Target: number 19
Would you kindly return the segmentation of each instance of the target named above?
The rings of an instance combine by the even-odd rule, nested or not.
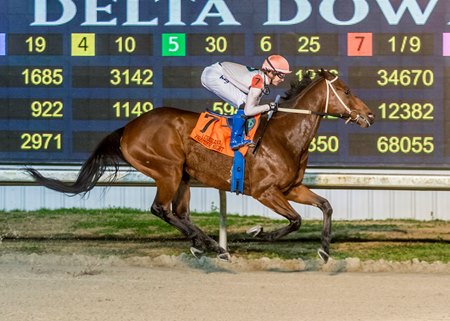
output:
[[[40,36],[36,37],[30,36],[25,41],[28,46],[28,52],[32,53],[34,52],[41,53],[45,51],[46,49],[46,40],[44,37]]]

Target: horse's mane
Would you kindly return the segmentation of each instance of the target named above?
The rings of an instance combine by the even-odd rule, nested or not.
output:
[[[302,92],[310,85],[314,82],[317,81],[325,75],[325,71],[322,69],[318,71],[318,77],[315,79],[312,78],[312,72],[310,71],[305,72],[301,80],[297,80],[291,81],[289,90],[287,90],[282,98],[286,101],[298,96],[301,92]]]

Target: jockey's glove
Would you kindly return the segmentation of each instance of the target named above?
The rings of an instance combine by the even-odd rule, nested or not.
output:
[[[269,105],[269,111],[277,112],[278,108],[278,105],[280,105],[276,102],[270,102]]]

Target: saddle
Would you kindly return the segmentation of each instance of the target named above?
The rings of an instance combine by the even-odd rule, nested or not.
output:
[[[230,147],[231,129],[233,118],[233,116],[227,116],[215,113],[209,110],[208,110],[200,114],[196,125],[189,137],[198,142],[208,149],[212,150],[231,157],[234,157],[234,152]],[[246,122],[245,129],[246,136],[253,140],[255,136],[260,123],[260,114],[254,117],[248,118]],[[243,156],[245,156],[249,148],[248,146],[244,146],[239,149]]]
[[[233,116],[225,116],[208,110],[200,114],[200,115],[196,125],[190,136],[193,139],[209,149],[231,157],[233,157],[233,163],[231,179],[231,186],[230,191],[239,194],[243,194],[244,190],[245,156],[249,148],[248,146],[243,146],[235,151],[231,149],[230,144],[231,132]],[[260,123],[260,115],[246,119],[245,130],[246,136],[253,140],[255,136]]]

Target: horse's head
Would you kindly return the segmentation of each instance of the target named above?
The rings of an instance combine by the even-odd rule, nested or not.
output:
[[[364,128],[371,126],[374,122],[375,118],[373,113],[367,105],[360,99],[352,94],[351,90],[343,81],[333,74],[322,69],[319,74],[324,80],[326,87],[326,92],[325,113],[336,114],[340,114],[342,119],[343,118],[350,122],[355,123]]]

